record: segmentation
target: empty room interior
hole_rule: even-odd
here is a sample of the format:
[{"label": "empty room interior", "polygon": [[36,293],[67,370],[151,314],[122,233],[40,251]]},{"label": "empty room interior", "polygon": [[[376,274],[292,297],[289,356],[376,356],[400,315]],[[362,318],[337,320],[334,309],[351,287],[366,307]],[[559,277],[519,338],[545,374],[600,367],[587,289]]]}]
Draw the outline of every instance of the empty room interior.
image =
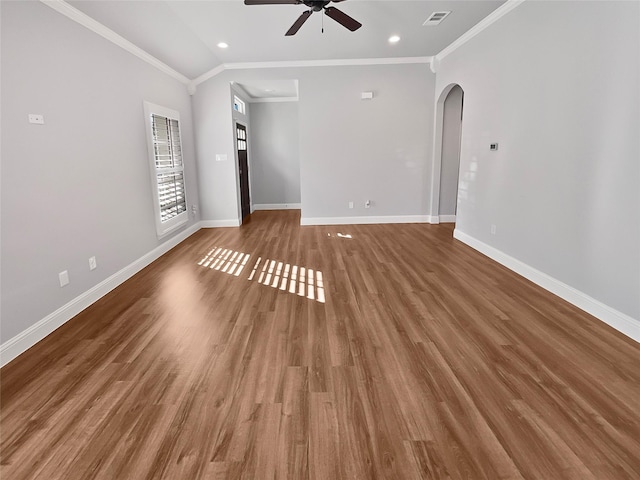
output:
[{"label": "empty room interior", "polygon": [[0,479],[424,479],[631,480],[640,478],[640,1],[436,0],[261,0],[177,1],[35,0],[0,2],[1,169],[0,174]]}]

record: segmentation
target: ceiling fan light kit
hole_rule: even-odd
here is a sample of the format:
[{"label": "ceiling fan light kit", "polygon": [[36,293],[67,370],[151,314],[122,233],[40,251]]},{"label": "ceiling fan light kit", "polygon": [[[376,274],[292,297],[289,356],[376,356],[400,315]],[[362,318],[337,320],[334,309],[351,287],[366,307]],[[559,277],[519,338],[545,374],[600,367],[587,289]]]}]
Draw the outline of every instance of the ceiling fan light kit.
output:
[{"label": "ceiling fan light kit", "polygon": [[296,5],[302,4],[310,8],[302,13],[286,33],[285,36],[294,36],[301,27],[311,15],[312,13],[321,11],[326,15],[349,30],[354,31],[360,28],[362,24],[340,10],[332,6],[327,6],[331,3],[338,3],[346,0],[244,0],[245,5],[287,5],[291,4]]}]

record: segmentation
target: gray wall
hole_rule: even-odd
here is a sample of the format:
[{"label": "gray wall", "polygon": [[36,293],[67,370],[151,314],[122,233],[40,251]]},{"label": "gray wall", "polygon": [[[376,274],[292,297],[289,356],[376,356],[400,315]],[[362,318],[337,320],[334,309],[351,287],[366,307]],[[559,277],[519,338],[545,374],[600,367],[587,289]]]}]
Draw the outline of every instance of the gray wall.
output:
[{"label": "gray wall", "polygon": [[[190,99],[183,85],[92,32],[38,2],[1,2],[2,109],[1,252],[2,259],[1,342],[5,342],[108,277],[160,245],[156,235],[143,106],[145,100],[180,111],[188,204],[198,200]],[[26,121],[28,113],[44,114],[46,124],[33,126]],[[58,283],[58,272],[67,269],[72,283],[62,289]],[[88,257],[97,256],[98,268],[89,272]]]},{"label": "gray wall", "polygon": [[[462,184],[458,204],[457,229],[636,319],[640,318],[640,156],[639,35],[640,3],[634,2],[530,2],[524,3],[444,59],[437,74],[436,99],[448,84],[459,83],[465,92],[461,161]],[[489,152],[490,142],[499,142],[498,152]],[[490,224],[497,225],[496,235],[490,234]]]},{"label": "gray wall", "polygon": [[[427,65],[386,65],[365,67],[339,67],[318,69],[311,77],[300,81],[300,136],[302,217],[317,218],[327,217],[425,215],[429,212],[428,182],[430,182],[434,93],[434,76]],[[374,91],[374,100],[360,100],[361,91]],[[368,199],[373,202],[372,208],[364,210],[364,202]],[[355,209],[348,209],[348,201],[355,201]]]},{"label": "gray wall", "polygon": [[462,123],[461,118],[463,99],[463,93],[460,87],[456,86],[449,93],[444,103],[443,110],[442,153],[441,173],[439,199],[439,215],[456,215],[456,210],[459,172],[460,154],[461,132]]},{"label": "gray wall", "polygon": [[[237,169],[231,162],[215,162],[215,154],[234,154],[229,105],[229,82],[248,83],[256,79],[299,79],[299,147],[302,218],[368,216],[424,215],[429,213],[434,92],[435,78],[426,64],[393,65],[266,69],[226,71],[199,85],[193,99],[193,106],[199,167],[202,214],[205,220],[221,220],[237,219]],[[375,91],[375,99],[368,101],[360,100],[361,91]],[[374,202],[373,208],[365,209],[364,202],[368,199]],[[348,209],[348,201],[354,201],[355,209]]]},{"label": "gray wall", "polygon": [[299,125],[297,102],[251,103],[250,161],[252,204],[300,204],[300,190]]}]

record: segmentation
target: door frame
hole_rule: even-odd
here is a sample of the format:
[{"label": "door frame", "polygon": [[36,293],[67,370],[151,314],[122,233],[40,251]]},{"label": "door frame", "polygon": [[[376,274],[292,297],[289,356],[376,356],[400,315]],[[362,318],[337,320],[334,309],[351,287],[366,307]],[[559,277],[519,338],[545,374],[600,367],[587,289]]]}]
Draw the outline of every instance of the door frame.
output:
[{"label": "door frame", "polygon": [[240,226],[243,222],[242,211],[242,195],[240,179],[239,154],[237,142],[237,125],[242,125],[247,133],[247,137],[246,141],[247,145],[247,158],[249,198],[249,208],[250,214],[254,212],[251,191],[251,177],[250,173],[251,169],[250,162],[251,162],[249,134],[249,126],[248,122],[242,121],[236,118],[232,118],[232,127],[235,162],[236,181],[237,191],[237,212]]}]

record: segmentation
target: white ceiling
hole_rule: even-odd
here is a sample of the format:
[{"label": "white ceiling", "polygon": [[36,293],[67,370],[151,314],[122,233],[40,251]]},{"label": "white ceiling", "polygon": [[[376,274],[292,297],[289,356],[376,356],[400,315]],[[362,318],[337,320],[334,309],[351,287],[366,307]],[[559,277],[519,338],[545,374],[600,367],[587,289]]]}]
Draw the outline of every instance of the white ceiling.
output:
[{"label": "white ceiling", "polygon": [[[358,31],[351,32],[320,12],[314,13],[295,36],[285,38],[284,34],[303,11],[308,8],[303,5],[274,5],[246,6],[241,0],[176,1],[133,1],[76,0],[67,2],[187,77],[193,79],[224,63],[413,57],[433,56],[438,53],[502,4],[504,0],[438,1],[416,0],[348,0],[335,6],[364,25]],[[432,12],[445,10],[452,12],[439,26],[425,28],[422,24]],[[401,36],[400,42],[391,45],[387,39],[393,34]],[[224,50],[217,47],[218,42],[225,42],[230,46]],[[324,16],[324,33],[320,32]]]}]

